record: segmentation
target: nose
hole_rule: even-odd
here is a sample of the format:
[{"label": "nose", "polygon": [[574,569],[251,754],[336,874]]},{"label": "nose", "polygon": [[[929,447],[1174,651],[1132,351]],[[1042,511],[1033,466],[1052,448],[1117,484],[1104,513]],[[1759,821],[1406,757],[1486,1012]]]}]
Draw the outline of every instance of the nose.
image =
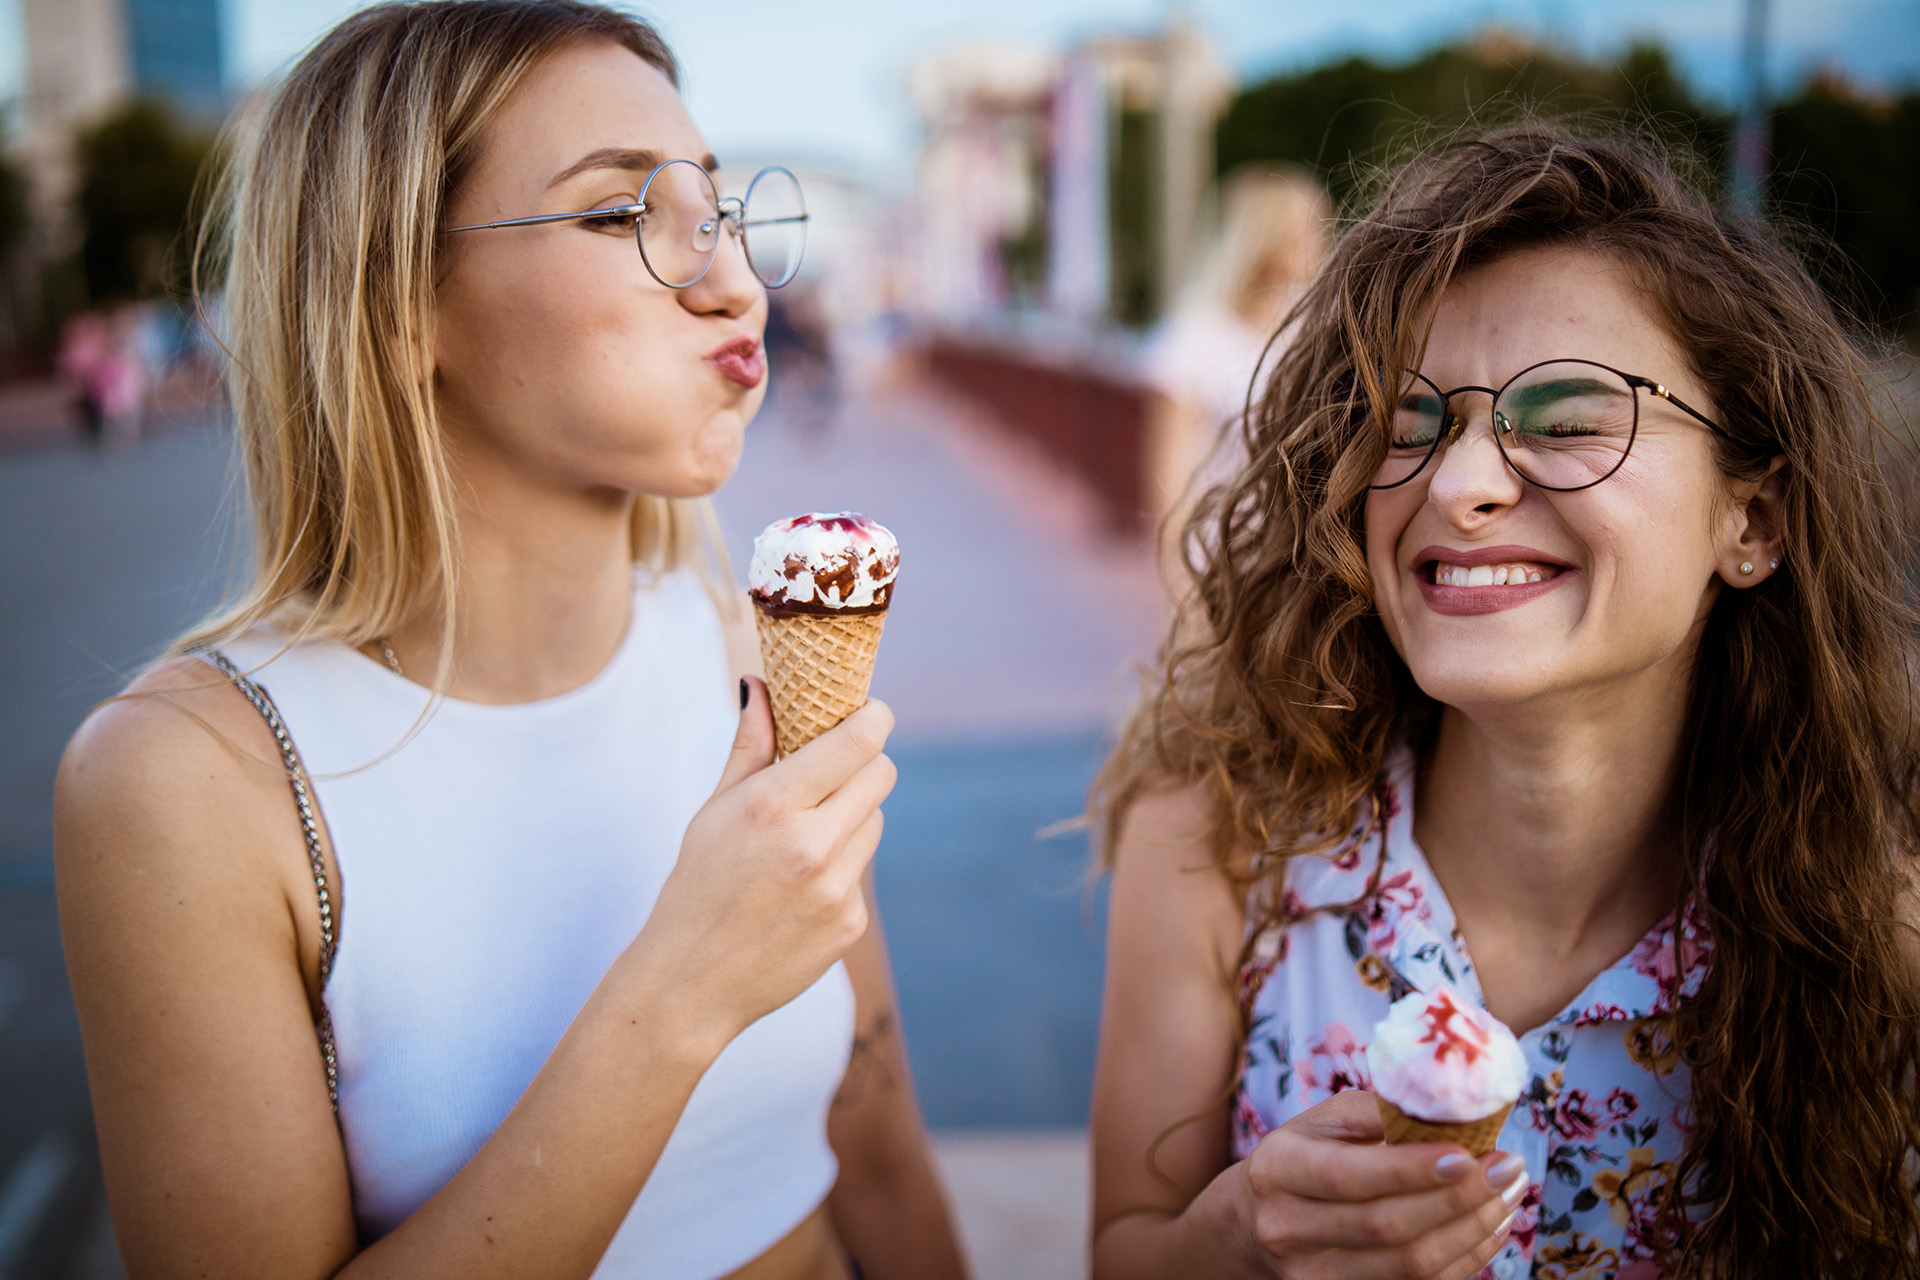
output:
[{"label": "nose", "polygon": [[723,217],[722,227],[726,234],[720,235],[711,266],[698,282],[679,291],[679,297],[683,307],[701,314],[721,314],[733,319],[742,316],[766,299],[765,287],[753,270],[745,252],[744,239],[735,220]]},{"label": "nose", "polygon": [[1435,469],[1429,481],[1428,501],[1450,521],[1462,529],[1471,528],[1521,500],[1526,484],[1508,463],[1495,440],[1490,401],[1476,394],[1473,404],[1456,406],[1455,411],[1463,414],[1456,438],[1443,442],[1437,456],[1428,464]]}]

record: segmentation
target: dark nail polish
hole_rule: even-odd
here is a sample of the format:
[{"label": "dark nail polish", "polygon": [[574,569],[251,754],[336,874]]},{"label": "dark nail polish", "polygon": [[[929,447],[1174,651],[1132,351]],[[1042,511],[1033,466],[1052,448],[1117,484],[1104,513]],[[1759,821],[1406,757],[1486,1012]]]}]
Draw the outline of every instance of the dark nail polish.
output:
[{"label": "dark nail polish", "polygon": [[745,678],[739,679],[739,704],[741,711],[747,707],[749,700],[749,687]]}]

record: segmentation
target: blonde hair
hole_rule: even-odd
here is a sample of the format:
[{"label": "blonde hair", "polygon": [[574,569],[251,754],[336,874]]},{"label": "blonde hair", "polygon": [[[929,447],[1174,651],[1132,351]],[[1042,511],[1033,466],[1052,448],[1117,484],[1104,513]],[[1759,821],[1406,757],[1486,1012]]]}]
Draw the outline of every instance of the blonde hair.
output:
[{"label": "blonde hair", "polygon": [[1332,245],[1333,207],[1324,186],[1308,170],[1293,164],[1260,163],[1235,169],[1221,185],[1221,232],[1214,252],[1197,278],[1197,289],[1214,303],[1243,318],[1273,308],[1270,296],[1277,289],[1286,294],[1305,286]]},{"label": "blonde hair", "polygon": [[[195,253],[195,292],[209,266],[220,261],[231,401],[255,522],[255,561],[250,582],[234,600],[178,638],[170,653],[223,642],[263,622],[290,636],[364,645],[437,603],[444,625],[437,690],[451,673],[459,540],[453,492],[431,385],[430,338],[444,211],[480,157],[490,123],[529,71],[562,46],[599,39],[626,47],[678,84],[674,58],[654,30],[628,15],[571,0],[424,0],[377,5],[344,20],[306,54],[265,102],[231,128],[231,159]],[[634,501],[630,532],[634,560],[662,570],[690,565],[711,582],[729,577],[709,503],[641,496]]]}]

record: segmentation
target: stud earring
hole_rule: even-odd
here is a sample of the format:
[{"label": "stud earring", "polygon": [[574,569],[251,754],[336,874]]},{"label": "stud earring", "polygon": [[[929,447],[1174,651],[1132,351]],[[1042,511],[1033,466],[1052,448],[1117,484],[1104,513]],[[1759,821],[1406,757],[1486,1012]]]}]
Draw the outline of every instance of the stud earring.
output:
[{"label": "stud earring", "polygon": [[1777,558],[1771,558],[1769,562],[1769,566],[1771,570],[1776,570],[1780,567],[1781,561]]},{"label": "stud earring", "polygon": [[1740,572],[1744,575],[1749,575],[1753,573],[1754,567],[1751,562],[1743,562],[1740,566]]}]

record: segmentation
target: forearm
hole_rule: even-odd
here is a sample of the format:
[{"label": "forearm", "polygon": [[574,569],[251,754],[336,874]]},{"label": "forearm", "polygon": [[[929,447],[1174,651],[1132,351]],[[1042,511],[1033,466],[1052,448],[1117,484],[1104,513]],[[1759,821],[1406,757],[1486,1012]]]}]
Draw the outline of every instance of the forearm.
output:
[{"label": "forearm", "polygon": [[860,1266],[864,1280],[962,1280],[970,1274],[960,1249],[944,1191],[933,1164],[930,1146],[923,1138],[912,1151],[901,1151],[884,1172],[872,1169],[843,1171],[829,1201],[836,1232]]},{"label": "forearm", "polygon": [[698,1002],[649,976],[630,952],[603,980],[507,1118],[461,1171],[400,1227],[363,1252],[337,1274],[344,1280],[372,1277],[588,1277],[644,1185],[696,1084],[730,1037],[698,1013]]},{"label": "forearm", "polygon": [[1146,1208],[1108,1217],[1096,1227],[1091,1249],[1092,1280],[1180,1280],[1200,1274],[1219,1280],[1272,1280],[1278,1273],[1261,1263],[1246,1209],[1248,1202],[1244,1163],[1226,1168],[1181,1212]]}]

